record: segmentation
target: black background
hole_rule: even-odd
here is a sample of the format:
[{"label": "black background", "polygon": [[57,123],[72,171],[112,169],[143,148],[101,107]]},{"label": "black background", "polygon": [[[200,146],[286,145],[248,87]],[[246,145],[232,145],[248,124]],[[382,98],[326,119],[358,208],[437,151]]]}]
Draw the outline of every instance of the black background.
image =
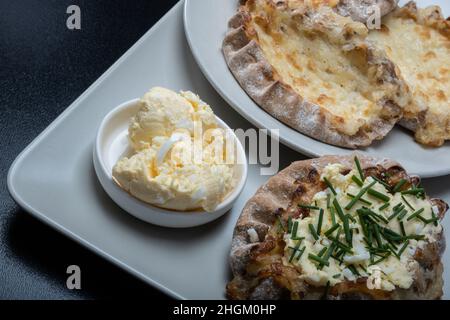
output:
[{"label": "black background", "polygon": [[[6,183],[7,172],[15,157],[44,129],[130,47],[178,1],[172,0],[0,0],[0,244],[0,299],[109,299],[113,298],[166,299],[165,295],[141,282],[83,248],[35,219],[19,208],[8,193]],[[66,267],[72,264],[78,264],[82,271],[82,289],[70,291],[66,287]],[[81,8],[81,31],[71,31],[66,28],[67,7],[74,4]]]}]

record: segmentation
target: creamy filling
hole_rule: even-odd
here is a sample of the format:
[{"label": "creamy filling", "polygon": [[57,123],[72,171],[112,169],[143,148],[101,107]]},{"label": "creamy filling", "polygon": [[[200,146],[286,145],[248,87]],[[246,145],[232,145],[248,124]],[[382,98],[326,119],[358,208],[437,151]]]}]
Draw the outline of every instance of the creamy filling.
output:
[{"label": "creamy filling", "polygon": [[422,189],[414,186],[405,191],[400,182],[396,189],[388,187],[371,177],[362,177],[356,167],[346,175],[341,174],[343,166],[339,164],[330,164],[324,169],[321,180],[332,186],[314,195],[311,203],[302,204],[309,212],[309,216],[299,219],[289,220],[289,229],[284,238],[286,243],[284,263],[293,265],[301,270],[301,278],[310,284],[316,286],[335,285],[344,281],[355,281],[359,278],[366,277],[368,289],[393,290],[397,287],[407,289],[412,285],[416,263],[414,256],[416,250],[427,242],[436,241],[436,235],[441,232],[442,228],[430,203],[425,197]]}]

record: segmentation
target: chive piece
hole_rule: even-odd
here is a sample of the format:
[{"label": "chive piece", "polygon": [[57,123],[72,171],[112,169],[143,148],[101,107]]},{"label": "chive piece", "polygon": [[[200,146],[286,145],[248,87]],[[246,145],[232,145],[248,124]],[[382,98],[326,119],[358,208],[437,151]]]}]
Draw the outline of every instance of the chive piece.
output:
[{"label": "chive piece", "polygon": [[381,200],[385,202],[387,202],[391,199],[389,197],[384,194],[373,189],[370,189],[366,192],[368,192],[368,194]]},{"label": "chive piece", "polygon": [[299,254],[296,259],[297,261],[300,260],[300,259],[304,253],[306,248],[306,246],[305,246],[300,250]]},{"label": "chive piece", "polygon": [[408,180],[402,179],[394,186],[394,187],[392,191],[393,191],[394,194],[398,192],[404,185],[407,181]]},{"label": "chive piece", "polygon": [[355,266],[353,265],[348,265],[347,268],[348,269],[356,276],[360,276],[360,275]]},{"label": "chive piece", "polygon": [[314,226],[311,224],[308,225],[310,231],[312,235],[315,240],[318,240],[319,238],[315,229],[314,230]]},{"label": "chive piece", "polygon": [[325,176],[323,179],[325,183],[326,183],[328,187],[334,195],[338,195],[337,194],[334,188],[327,178]]},{"label": "chive piece", "polygon": [[375,176],[370,176],[379,183],[383,185],[387,190],[390,190],[391,188],[391,186],[382,180],[378,178]]},{"label": "chive piece", "polygon": [[363,234],[367,236],[367,227],[363,216],[362,213],[358,212],[357,212],[359,219],[360,224],[362,228]]},{"label": "chive piece", "polygon": [[[365,199],[361,198],[357,201],[359,201],[370,206],[371,205],[373,204],[369,201]],[[347,192],[347,197],[348,195],[351,199],[355,198],[355,195],[348,193]]]},{"label": "chive piece", "polygon": [[293,225],[292,234],[291,232],[291,237],[297,237],[297,233],[299,222],[297,221],[295,221]]},{"label": "chive piece", "polygon": [[412,210],[415,211],[415,209],[407,200],[404,196],[405,195],[401,195],[402,200],[403,200],[408,207]]},{"label": "chive piece", "polygon": [[305,209],[316,210],[320,210],[320,208],[316,206],[306,205],[299,204],[298,207]]},{"label": "chive piece", "polygon": [[353,175],[352,178],[353,181],[360,187],[362,187],[364,184],[357,176]]},{"label": "chive piece", "polygon": [[293,240],[303,240],[306,238],[304,237],[300,237],[294,236],[290,238]]},{"label": "chive piece", "polygon": [[371,183],[366,187],[360,190],[360,191],[345,208],[346,210],[350,210],[354,205],[367,191],[369,189],[377,182],[375,181],[374,181]]},{"label": "chive piece", "polygon": [[311,260],[313,260],[317,262],[319,262],[319,264],[322,264],[326,266],[329,266],[329,262],[324,260],[324,259],[316,255],[312,254],[308,254],[308,258]]},{"label": "chive piece", "polygon": [[340,227],[339,224],[336,224],[333,226],[323,234],[326,234],[324,235],[328,237],[329,236],[336,230]]},{"label": "chive piece", "polygon": [[358,266],[366,273],[367,273],[367,269],[362,265],[360,263]]},{"label": "chive piece", "polygon": [[377,260],[370,264],[370,265],[374,265],[379,263],[386,259],[390,256],[390,251],[389,253]]},{"label": "chive piece", "polygon": [[433,209],[433,208],[431,209],[432,219],[430,219],[435,221],[433,221],[434,225],[434,226],[438,226],[438,221],[439,219],[436,215]]},{"label": "chive piece", "polygon": [[375,239],[377,243],[378,247],[382,247],[383,244],[382,243],[380,232],[377,224],[374,224],[373,227],[375,235]]},{"label": "chive piece", "polygon": [[382,211],[389,207],[390,205],[389,201],[388,203],[387,201],[385,204],[380,207],[379,208],[380,211]]},{"label": "chive piece", "polygon": [[331,207],[329,209],[332,222],[333,225],[336,225],[336,221],[334,209],[335,208]]},{"label": "chive piece", "polygon": [[422,196],[424,193],[424,189],[422,188],[414,188],[404,191],[400,192],[404,195],[409,195]]},{"label": "chive piece", "polygon": [[408,213],[406,209],[402,209],[400,212],[400,213],[397,219],[400,220],[402,220],[406,215]]},{"label": "chive piece", "polygon": [[339,273],[332,276],[335,280],[336,279],[340,278],[341,274]]},{"label": "chive piece", "polygon": [[345,238],[350,247],[352,247],[352,240],[350,232],[348,216],[345,216],[344,219],[343,224],[344,228]]},{"label": "chive piece", "polygon": [[336,198],[333,200],[333,204],[339,217],[343,222],[344,220],[344,213],[341,206],[340,205]]},{"label": "chive piece", "polygon": [[293,224],[292,222],[292,218],[293,217],[289,216],[288,221],[288,233],[291,233],[292,231]]},{"label": "chive piece", "polygon": [[399,221],[400,227],[401,232],[403,237],[407,236],[406,235],[405,227],[404,226],[403,221]]},{"label": "chive piece", "polygon": [[324,210],[322,209],[320,209],[319,214],[317,229],[317,234],[320,235],[321,233],[322,224],[323,220]]},{"label": "chive piece", "polygon": [[397,254],[400,258],[402,254],[405,250],[409,244],[409,241],[406,241],[404,245],[402,247]]},{"label": "chive piece", "polygon": [[358,172],[362,181],[366,180],[365,179],[365,177],[362,169],[361,166],[360,162],[357,156],[355,156],[354,159]]},{"label": "chive piece", "polygon": [[424,211],[424,208],[423,208],[419,209],[419,210],[415,212],[407,218],[407,221],[409,221],[418,216]]},{"label": "chive piece", "polygon": [[330,204],[331,196],[328,192],[327,197],[327,202],[326,200],[327,205],[327,209],[331,208],[330,207]]},{"label": "chive piece", "polygon": [[286,232],[286,230],[284,226],[280,216],[277,216],[278,221],[279,225],[284,232]]},{"label": "chive piece", "polygon": [[327,251],[327,247],[323,247],[319,253],[318,254],[319,257],[322,257],[325,252]]},{"label": "chive piece", "polygon": [[294,248],[292,248],[293,251],[290,257],[289,262],[293,262],[292,261],[295,255],[299,249],[300,246],[302,241],[298,241],[298,242]]},{"label": "chive piece", "polygon": [[423,235],[410,235],[403,238],[406,239],[410,239],[419,241],[420,240],[424,240],[425,238],[425,236]]}]

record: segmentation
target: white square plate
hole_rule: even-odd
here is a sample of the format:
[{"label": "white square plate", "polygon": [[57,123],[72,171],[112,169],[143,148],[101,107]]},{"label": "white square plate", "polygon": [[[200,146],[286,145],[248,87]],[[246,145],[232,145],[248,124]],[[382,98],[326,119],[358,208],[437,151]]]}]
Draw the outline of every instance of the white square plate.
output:
[{"label": "white square plate", "polygon": [[[212,106],[216,114],[234,128],[251,128],[250,124],[231,109],[210,86],[195,63],[187,45],[183,30],[182,0],[60,116],[22,152],[11,167],[8,177],[8,186],[12,196],[22,207],[41,220],[134,275],[174,297],[189,299],[225,299],[224,288],[229,277],[228,257],[233,228],[243,206],[261,184],[269,178],[259,174],[260,165],[250,165],[246,187],[231,212],[213,223],[201,227],[183,230],[177,230],[153,226],[135,219],[115,205],[102,189],[95,175],[92,162],[92,152],[96,131],[103,117],[113,108],[122,102],[140,96],[152,86],[160,85],[176,90],[193,90]],[[425,181],[430,194],[450,202],[450,191],[449,176]],[[281,145],[281,160],[280,169],[303,156]],[[448,252],[444,258],[446,267],[450,266],[450,256]],[[446,282],[445,296],[450,298],[450,288]],[[447,270],[444,278],[450,279]]]}]

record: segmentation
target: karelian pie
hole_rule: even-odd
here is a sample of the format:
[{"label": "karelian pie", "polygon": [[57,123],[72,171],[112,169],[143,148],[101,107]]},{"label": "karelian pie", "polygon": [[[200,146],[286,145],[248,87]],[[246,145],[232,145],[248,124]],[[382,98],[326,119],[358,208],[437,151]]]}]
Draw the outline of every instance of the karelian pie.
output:
[{"label": "karelian pie", "polygon": [[439,7],[433,6],[419,10],[414,2],[410,2],[405,7],[397,9],[382,19],[382,28],[378,30],[372,30],[369,35],[369,39],[375,41],[377,45],[384,49],[391,60],[397,65],[411,90],[413,98],[412,103],[405,108],[404,117],[401,124],[415,132],[415,137],[417,141],[423,144],[436,147],[442,145],[446,140],[450,140],[450,20],[445,20]]},{"label": "karelian pie", "polygon": [[330,144],[351,148],[368,146],[375,140],[381,139],[389,132],[402,116],[402,110],[410,101],[410,93],[397,68],[389,59],[384,52],[367,40],[369,30],[364,24],[342,16],[336,13],[336,8],[326,5],[310,5],[300,0],[244,0],[237,13],[229,23],[230,30],[223,42],[223,53],[230,69],[239,83],[255,102],[274,117],[300,132],[314,138]]},{"label": "karelian pie", "polygon": [[246,204],[235,227],[232,243],[230,262],[234,278],[227,284],[227,296],[232,299],[435,299],[442,297],[443,269],[441,257],[446,246],[441,221],[449,206],[441,200],[429,198],[421,186],[419,177],[408,175],[400,164],[390,160],[358,156],[327,156],[321,158],[296,162],[270,179],[256,193]]}]

